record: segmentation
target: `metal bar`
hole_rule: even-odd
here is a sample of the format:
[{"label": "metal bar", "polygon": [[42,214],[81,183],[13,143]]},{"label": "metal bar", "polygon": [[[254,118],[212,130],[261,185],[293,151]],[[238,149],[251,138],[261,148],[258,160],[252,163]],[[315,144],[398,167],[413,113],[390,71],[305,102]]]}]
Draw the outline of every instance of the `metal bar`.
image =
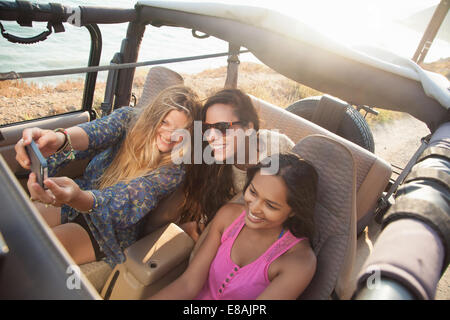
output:
[{"label": "metal bar", "polygon": [[411,158],[394,184],[390,189],[387,194],[385,198],[387,199],[396,191],[398,187],[409,173],[411,169],[415,164],[419,156],[421,155],[428,145],[428,142],[429,136],[427,137],[422,139],[422,143],[421,144],[415,153]]},{"label": "metal bar", "polygon": [[403,170],[389,189],[385,196],[382,197],[379,201],[377,212],[375,217],[376,221],[380,222],[386,212],[386,210],[390,205],[390,197],[397,191],[398,187],[404,180],[409,173],[419,157],[421,155],[428,145],[429,139],[431,135],[421,138],[422,142]]},{"label": "metal bar", "polygon": [[434,39],[442,24],[442,23],[446,16],[450,8],[450,0],[441,0],[434,13],[420,42],[412,59],[414,61],[419,64],[424,61],[424,59],[428,51],[431,46]]},{"label": "metal bar", "polygon": [[377,285],[374,285],[374,288],[370,288],[366,285],[367,286],[361,288],[355,295],[354,300],[416,300],[412,293],[402,284],[394,280],[383,278],[378,281]]},{"label": "metal bar", "polygon": [[[91,39],[91,43],[89,59],[88,66],[90,67],[99,65],[102,49],[102,37],[101,32],[99,28],[96,24],[92,24],[86,26],[90,34]],[[94,97],[93,96],[95,89],[96,81],[98,72],[90,72],[86,74],[85,83],[82,101],[82,110],[87,111],[91,111]],[[91,118],[94,116],[91,112]]]},{"label": "metal bar", "polygon": [[[108,72],[108,76],[107,78],[105,91],[104,102],[101,104],[102,116],[105,116],[111,113],[114,99],[117,82],[118,70],[112,70]],[[111,65],[115,65],[120,64],[121,60],[121,55],[120,53],[116,53],[113,58],[111,62]]]},{"label": "metal bar", "polygon": [[[146,28],[145,24],[138,22],[131,22],[128,26],[126,36],[126,38],[122,41],[120,53],[122,58],[121,62],[126,63],[136,63],[138,58],[138,54],[143,37]],[[129,68],[125,69],[118,70],[117,85],[115,95],[114,108],[129,105],[130,103],[132,91],[132,86],[135,72],[135,68]]]},{"label": "metal bar", "polygon": [[[97,72],[102,71],[122,69],[131,68],[154,65],[165,64],[189,61],[213,58],[219,57],[228,56],[229,52],[224,52],[222,53],[178,58],[155,60],[143,62],[135,63],[127,63],[116,65],[109,65],[93,67],[74,68],[62,69],[57,69],[49,71],[23,72],[18,73],[13,71],[5,73],[0,73],[0,81],[42,77],[63,75],[70,74],[76,74],[90,72]],[[246,53],[251,52],[248,50],[241,50],[240,53]]]}]

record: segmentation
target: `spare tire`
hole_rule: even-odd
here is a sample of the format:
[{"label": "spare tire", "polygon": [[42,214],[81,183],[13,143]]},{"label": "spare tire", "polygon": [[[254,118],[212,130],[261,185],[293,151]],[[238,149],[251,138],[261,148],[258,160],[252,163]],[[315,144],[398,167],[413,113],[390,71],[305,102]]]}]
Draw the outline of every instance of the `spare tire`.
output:
[{"label": "spare tire", "polygon": [[[338,130],[334,133],[372,152],[375,150],[373,135],[364,117],[355,109],[350,105],[348,105],[345,113],[339,126]],[[287,107],[286,110],[291,112],[307,120],[311,121],[321,96],[314,96],[316,97],[311,97],[300,100]]]}]

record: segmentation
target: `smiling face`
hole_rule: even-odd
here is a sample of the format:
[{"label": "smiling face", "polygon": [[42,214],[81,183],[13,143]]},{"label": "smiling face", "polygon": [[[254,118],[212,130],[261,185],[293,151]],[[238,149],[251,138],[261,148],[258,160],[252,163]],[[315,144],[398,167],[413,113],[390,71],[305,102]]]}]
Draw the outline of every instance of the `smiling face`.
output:
[{"label": "smiling face", "polygon": [[245,192],[244,197],[246,205],[246,213],[245,222],[248,227],[256,229],[271,229],[276,228],[281,230],[283,224],[288,218],[292,214],[292,210],[287,201],[288,190],[285,183],[281,177],[273,175],[263,175],[258,171],[254,176],[251,182]]},{"label": "smiling face", "polygon": [[[227,131],[228,134],[225,134],[216,129],[210,129],[205,132],[205,136],[213,151],[214,158],[218,161],[223,161],[226,159],[232,158],[236,153],[238,145],[238,137],[236,129],[246,129],[253,128],[253,124],[251,122],[250,125],[245,127],[240,124],[233,124]],[[204,123],[206,124],[229,123],[241,121],[235,114],[231,105],[216,103],[209,107],[207,111]]]},{"label": "smiling face", "polygon": [[156,132],[156,143],[158,150],[162,153],[170,152],[176,145],[182,141],[182,137],[179,137],[176,141],[172,141],[171,137],[173,132],[178,129],[182,129],[186,127],[189,120],[187,116],[184,112],[176,110],[172,110],[165,116]]}]

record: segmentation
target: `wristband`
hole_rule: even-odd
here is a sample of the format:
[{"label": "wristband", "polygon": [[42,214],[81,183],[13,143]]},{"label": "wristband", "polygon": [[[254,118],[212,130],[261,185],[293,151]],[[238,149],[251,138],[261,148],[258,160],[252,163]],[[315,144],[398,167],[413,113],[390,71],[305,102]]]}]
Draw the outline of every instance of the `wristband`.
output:
[{"label": "wristband", "polygon": [[59,132],[64,134],[64,141],[62,145],[57,149],[56,153],[58,153],[65,149],[67,147],[68,143],[68,134],[66,130],[62,128],[58,128],[53,131],[55,132]]},{"label": "wristband", "polygon": [[[55,132],[60,132],[64,134],[65,138],[63,145],[55,152],[57,153],[62,152],[66,153],[67,151],[66,158],[72,160],[75,158],[74,154],[74,150],[72,145],[70,136],[65,128],[58,128],[53,131]],[[69,145],[70,149],[71,150],[65,151],[64,151]]]},{"label": "wristband", "polygon": [[97,202],[95,194],[91,191],[85,191],[88,193],[92,195],[93,199],[93,203],[92,208],[86,211],[76,210],[79,212],[84,214],[88,214],[92,212],[95,208],[97,206]]}]

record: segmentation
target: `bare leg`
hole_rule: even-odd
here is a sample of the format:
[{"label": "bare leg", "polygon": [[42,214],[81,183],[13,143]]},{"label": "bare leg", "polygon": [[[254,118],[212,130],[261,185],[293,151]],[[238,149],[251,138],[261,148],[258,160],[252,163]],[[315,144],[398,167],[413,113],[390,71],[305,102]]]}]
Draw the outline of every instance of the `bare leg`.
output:
[{"label": "bare leg", "polygon": [[90,262],[96,261],[94,248],[87,232],[83,227],[75,223],[65,223],[52,228],[53,231],[62,244],[74,260],[78,265],[84,264]]},{"label": "bare leg", "polygon": [[81,226],[75,223],[69,223],[61,224],[61,208],[52,206],[47,206],[39,202],[34,201],[33,203],[36,207],[46,222],[52,229],[56,236],[77,264],[81,264],[96,261],[94,249],[87,231]]},{"label": "bare leg", "polygon": [[35,201],[33,201],[33,203],[49,226],[52,228],[56,226],[61,225],[61,208],[59,207],[55,207],[50,205],[46,207],[46,205],[42,203]]}]

